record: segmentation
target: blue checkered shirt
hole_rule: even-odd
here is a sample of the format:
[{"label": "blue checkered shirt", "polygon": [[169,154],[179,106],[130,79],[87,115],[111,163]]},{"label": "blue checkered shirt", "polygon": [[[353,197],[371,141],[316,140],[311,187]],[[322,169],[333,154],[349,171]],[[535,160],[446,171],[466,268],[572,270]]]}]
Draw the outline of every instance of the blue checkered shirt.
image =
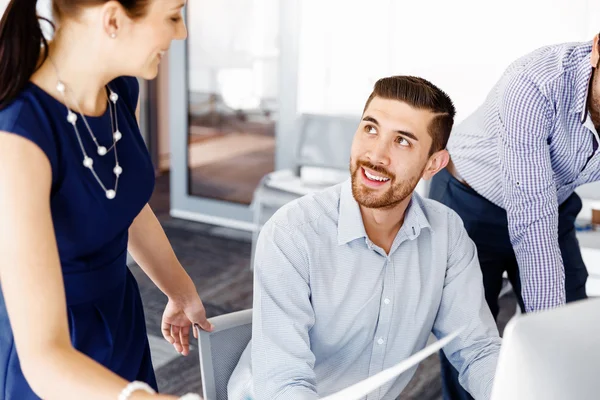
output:
[{"label": "blue checkered shirt", "polygon": [[565,303],[564,268],[558,241],[558,208],[580,185],[600,179],[600,155],[598,151],[598,135],[590,119],[587,106],[588,91],[592,68],[590,60],[592,42],[554,45],[538,49],[511,64],[489,94],[483,105],[452,131],[448,149],[460,175],[479,194],[507,211],[509,233],[520,270],[523,300],[527,311],[541,310],[561,305]]},{"label": "blue checkered shirt", "polygon": [[[479,400],[489,399],[500,346],[498,332],[484,297],[481,273],[475,247],[457,214],[442,204],[415,195],[388,255],[367,238],[359,207],[352,194],[350,180],[321,192],[301,198],[281,208],[262,229],[256,247],[252,338],[229,382],[229,399],[282,400],[309,400],[328,395],[395,365],[425,347],[431,332],[440,338],[464,326],[462,334],[443,349],[459,373],[459,381]],[[415,367],[367,396],[368,400],[395,400],[415,372]]]}]

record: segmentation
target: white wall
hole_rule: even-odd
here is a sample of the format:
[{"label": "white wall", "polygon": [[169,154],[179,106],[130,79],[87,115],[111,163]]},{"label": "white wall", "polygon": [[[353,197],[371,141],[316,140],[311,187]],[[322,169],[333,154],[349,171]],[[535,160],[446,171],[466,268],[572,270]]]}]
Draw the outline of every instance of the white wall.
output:
[{"label": "white wall", "polygon": [[9,2],[9,0],[0,0],[0,13],[4,14],[3,13],[7,6]]},{"label": "white wall", "polygon": [[260,99],[277,97],[278,33],[279,0],[196,0],[188,2],[187,15],[189,36],[187,41],[188,51],[189,90],[193,92],[222,94],[233,106],[241,108],[257,106]]},{"label": "white wall", "polygon": [[339,113],[343,114],[360,112],[375,80],[383,76],[397,74],[414,74],[428,79],[449,93],[456,103],[458,122],[478,106],[503,70],[513,59],[543,45],[561,42],[590,40],[600,29],[600,6],[596,0],[506,0],[502,1],[460,0],[403,1],[399,0],[303,0],[301,4],[300,61],[298,91],[298,112]]}]

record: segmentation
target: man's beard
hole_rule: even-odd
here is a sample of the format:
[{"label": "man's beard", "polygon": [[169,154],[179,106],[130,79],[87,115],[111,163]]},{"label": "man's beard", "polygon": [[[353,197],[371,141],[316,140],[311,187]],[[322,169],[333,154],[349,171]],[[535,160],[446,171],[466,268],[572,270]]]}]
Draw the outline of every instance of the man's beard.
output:
[{"label": "man's beard", "polygon": [[[376,166],[364,161],[358,161],[350,166],[352,188],[352,192],[357,203],[364,207],[374,209],[389,209],[394,207],[406,199],[413,192],[419,181],[422,175],[423,169],[420,174],[407,180],[396,182],[395,175],[381,167]],[[363,166],[371,170],[384,175],[389,178],[389,187],[383,194],[378,194],[376,189],[369,188],[362,183],[362,169]]]}]

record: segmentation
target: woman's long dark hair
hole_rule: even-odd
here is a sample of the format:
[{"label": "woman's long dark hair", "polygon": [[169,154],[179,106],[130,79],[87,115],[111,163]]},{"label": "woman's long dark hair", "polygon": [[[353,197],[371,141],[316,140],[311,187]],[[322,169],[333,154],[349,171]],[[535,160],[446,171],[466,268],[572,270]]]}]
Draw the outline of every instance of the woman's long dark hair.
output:
[{"label": "woman's long dark hair", "polygon": [[[43,19],[52,25],[52,23],[44,18],[38,17],[36,8],[37,0],[11,0],[0,22],[0,110],[9,104],[23,89],[35,71],[46,59],[48,55],[48,44],[43,34],[39,21]],[[53,13],[55,17],[59,18],[66,14],[73,14],[83,5],[98,5],[109,0],[53,0]],[[148,0],[118,0],[131,17],[142,17],[145,13]]]},{"label": "woman's long dark hair", "polygon": [[36,8],[37,0],[11,0],[0,22],[0,108],[4,108],[22,90],[38,67],[44,61],[47,56],[48,47],[39,23]]}]

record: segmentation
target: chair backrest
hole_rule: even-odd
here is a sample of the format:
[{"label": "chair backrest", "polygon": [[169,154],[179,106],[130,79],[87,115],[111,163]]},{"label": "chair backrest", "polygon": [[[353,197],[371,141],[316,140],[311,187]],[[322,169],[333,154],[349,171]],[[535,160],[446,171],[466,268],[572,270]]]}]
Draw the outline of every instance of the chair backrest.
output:
[{"label": "chair backrest", "polygon": [[359,117],[336,115],[302,114],[299,120],[299,130],[297,148],[296,161],[298,168],[305,167],[319,167],[343,170],[347,170],[350,157],[350,151],[353,138],[360,121]]},{"label": "chair backrest", "polygon": [[198,341],[201,372],[204,400],[226,400],[228,381],[251,337],[252,331],[252,310],[250,309],[214,317],[209,320],[216,328],[211,332],[200,331]]}]

